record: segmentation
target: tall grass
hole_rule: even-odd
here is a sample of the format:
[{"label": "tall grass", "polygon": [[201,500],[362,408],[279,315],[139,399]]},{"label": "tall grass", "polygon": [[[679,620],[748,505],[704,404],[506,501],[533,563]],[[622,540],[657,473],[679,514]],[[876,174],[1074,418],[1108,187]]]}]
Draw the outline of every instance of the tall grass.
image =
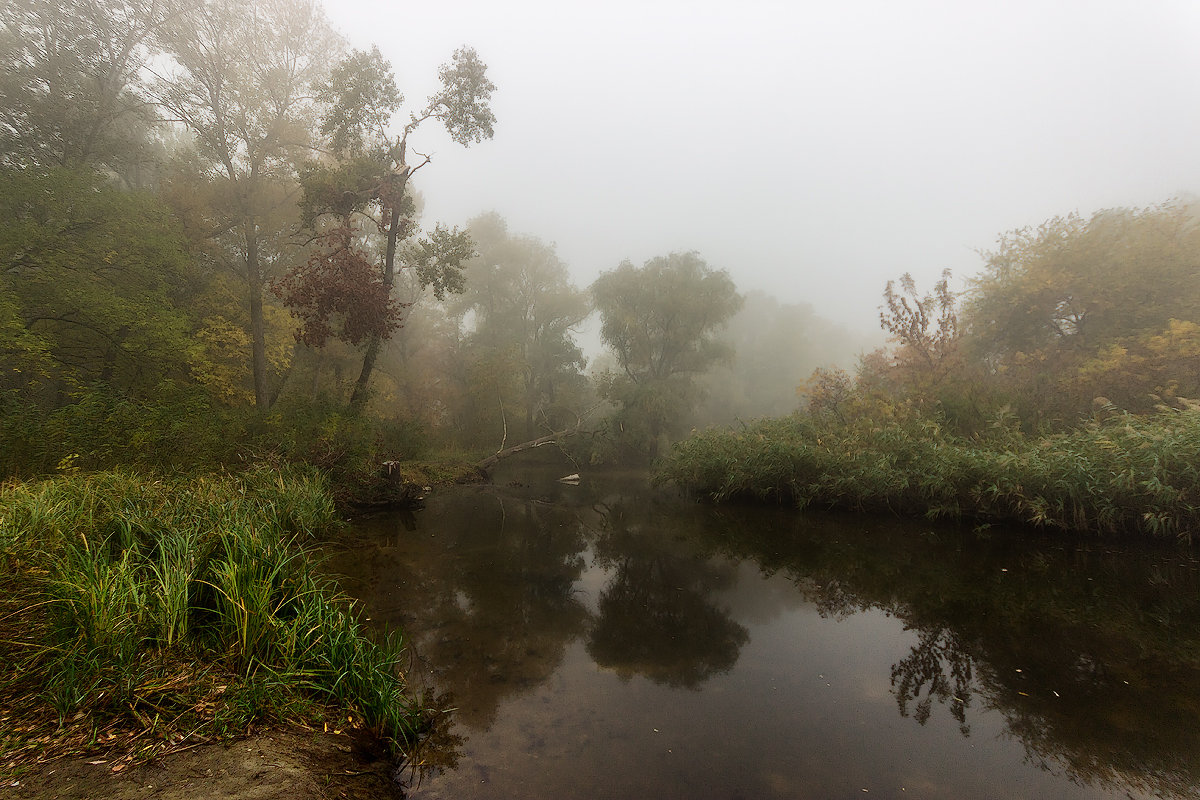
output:
[{"label": "tall grass", "polygon": [[993,438],[964,439],[948,433],[935,419],[863,420],[841,426],[803,416],[763,421],[740,430],[711,430],[679,443],[657,467],[656,478],[718,500],[745,497],[820,506],[1014,522],[1069,531],[1104,533],[1125,532],[1190,541],[1200,533],[1200,411],[1182,411],[1147,417],[1121,416],[1060,435],[1030,438],[1008,431]]},{"label": "tall grass", "polygon": [[[174,480],[154,479],[126,471],[76,475],[0,488],[0,589],[8,590],[7,615],[0,609],[0,645],[17,668],[0,681],[0,700],[16,702],[38,696],[61,720],[124,715],[142,724],[165,717],[180,718],[201,707],[224,705],[225,712],[208,714],[207,723],[229,725],[228,709],[242,708],[234,728],[297,702],[322,702],[346,708],[383,736],[398,741],[409,739],[419,727],[420,708],[407,695],[398,665],[404,646],[398,634],[376,641],[359,624],[354,606],[315,566],[313,551],[305,540],[335,523],[335,512],[327,484],[318,472],[257,470],[243,475]],[[220,703],[202,697],[223,692]]]}]

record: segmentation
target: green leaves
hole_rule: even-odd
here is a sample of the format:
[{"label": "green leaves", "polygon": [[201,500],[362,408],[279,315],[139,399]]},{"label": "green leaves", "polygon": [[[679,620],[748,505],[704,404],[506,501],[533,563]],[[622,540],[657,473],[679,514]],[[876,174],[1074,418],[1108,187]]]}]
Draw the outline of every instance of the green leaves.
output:
[{"label": "green leaves", "polygon": [[438,71],[442,87],[440,91],[429,98],[429,108],[431,113],[442,121],[453,141],[465,147],[493,137],[496,118],[489,105],[490,97],[496,86],[486,76],[486,65],[481,61],[473,48],[461,47],[454,52],[451,63],[442,65]]},{"label": "green leaves", "polygon": [[17,351],[16,370],[33,368],[68,385],[104,381],[136,393],[148,392],[166,377],[185,375],[191,361],[190,319],[176,303],[176,294],[189,266],[177,223],[149,195],[116,190],[91,173],[61,169],[46,171],[0,171],[0,215],[6,223],[0,230],[0,323],[16,335],[3,349]]},{"label": "green leaves", "polygon": [[597,279],[592,287],[593,300],[602,317],[601,337],[614,350],[625,379],[612,382],[610,398],[622,406],[617,419],[618,430],[638,431],[637,437],[626,437],[639,448],[654,454],[659,436],[686,424],[686,416],[696,399],[694,378],[731,352],[716,336],[726,321],[741,307],[742,299],[726,271],[711,269],[694,251],[650,259],[640,270],[627,262]]},{"label": "green leaves", "polygon": [[369,51],[354,51],[335,66],[327,79],[318,84],[316,99],[326,107],[322,115],[321,133],[328,136],[335,152],[352,156],[360,155],[386,136],[386,126],[403,102],[403,95],[399,92],[390,65],[385,61],[376,46]]}]

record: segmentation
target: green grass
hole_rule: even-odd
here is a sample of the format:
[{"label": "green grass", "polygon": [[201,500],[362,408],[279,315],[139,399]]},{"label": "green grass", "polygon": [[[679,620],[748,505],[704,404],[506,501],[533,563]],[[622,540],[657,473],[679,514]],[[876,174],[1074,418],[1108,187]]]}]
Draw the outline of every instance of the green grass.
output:
[{"label": "green grass", "polygon": [[407,695],[398,664],[405,648],[399,634],[375,639],[360,625],[354,604],[318,571],[309,539],[335,524],[335,510],[326,481],[317,471],[293,469],[283,473],[262,469],[243,475],[164,480],[122,471],[75,475],[0,487],[0,651],[13,667],[0,680],[0,704],[14,710],[3,721],[0,763],[53,740],[78,748],[82,740],[68,731],[131,728],[146,741],[229,734],[260,720],[311,716],[324,710],[353,717],[398,744],[412,738],[421,725],[421,708]]},{"label": "green grass", "polygon": [[1191,541],[1200,531],[1200,411],[1183,411],[1144,417],[1123,416],[1059,435],[1029,438],[1005,430],[992,439],[966,439],[949,434],[935,419],[859,420],[847,425],[835,425],[804,416],[762,421],[741,430],[709,430],[678,444],[656,469],[656,479],[719,500],[750,498],[813,506],[983,520],[999,520],[1075,532],[1130,533]]}]

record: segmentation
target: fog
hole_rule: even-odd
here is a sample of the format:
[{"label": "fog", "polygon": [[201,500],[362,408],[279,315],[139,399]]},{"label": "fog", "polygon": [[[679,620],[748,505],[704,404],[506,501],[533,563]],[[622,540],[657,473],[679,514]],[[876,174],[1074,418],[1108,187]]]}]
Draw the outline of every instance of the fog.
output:
[{"label": "fog", "polygon": [[412,145],[434,159],[417,183],[426,201],[426,219],[460,224],[483,211],[497,210],[516,229],[554,243],[581,286],[626,258],[636,263],[675,250],[697,250],[712,266],[729,270],[741,290],[766,290],[784,303],[810,302],[822,315],[859,331],[878,330],[877,311],[884,282],[907,271],[927,286],[948,266],[960,282],[980,268],[979,255],[1000,232],[1070,212],[1158,203],[1200,187],[1196,139],[1200,126],[1200,7],[1186,2],[824,3],[609,2],[588,7],[562,2],[459,2],[394,6],[363,0],[341,0],[326,10],[354,48],[380,47],[413,105],[433,91],[437,67],[462,43],[477,48],[495,84],[496,138],[463,151],[430,127]]}]

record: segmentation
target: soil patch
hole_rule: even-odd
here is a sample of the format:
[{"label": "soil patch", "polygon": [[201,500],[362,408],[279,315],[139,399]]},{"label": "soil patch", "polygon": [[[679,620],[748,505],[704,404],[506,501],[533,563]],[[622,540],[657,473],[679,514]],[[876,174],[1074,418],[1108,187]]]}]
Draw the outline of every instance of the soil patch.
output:
[{"label": "soil patch", "polygon": [[42,765],[19,776],[6,778],[0,788],[0,798],[27,798],[41,800],[142,800],[150,797],[159,800],[332,800],[342,798],[350,800],[399,800],[405,793],[395,780],[397,765],[387,756],[386,749],[365,732],[326,733],[302,728],[286,728],[164,755],[158,759],[114,773],[112,764],[101,755],[67,758]]}]

